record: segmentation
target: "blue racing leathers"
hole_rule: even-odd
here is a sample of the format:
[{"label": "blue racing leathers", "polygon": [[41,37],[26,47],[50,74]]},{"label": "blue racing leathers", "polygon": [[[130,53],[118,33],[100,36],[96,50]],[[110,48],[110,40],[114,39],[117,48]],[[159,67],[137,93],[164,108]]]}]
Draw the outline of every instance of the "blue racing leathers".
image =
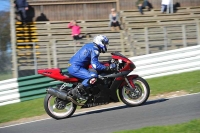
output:
[{"label": "blue racing leathers", "polygon": [[85,44],[80,50],[75,53],[73,57],[69,60],[70,66],[68,68],[68,72],[72,75],[78,78],[83,79],[84,79],[82,83],[85,87],[89,86],[89,80],[93,78],[97,78],[98,77],[97,73],[93,72],[88,70],[88,66],[91,64],[94,70],[101,71],[106,69],[106,66],[102,65],[98,60],[99,54],[100,54],[99,49],[94,43],[87,43],[89,44]]}]

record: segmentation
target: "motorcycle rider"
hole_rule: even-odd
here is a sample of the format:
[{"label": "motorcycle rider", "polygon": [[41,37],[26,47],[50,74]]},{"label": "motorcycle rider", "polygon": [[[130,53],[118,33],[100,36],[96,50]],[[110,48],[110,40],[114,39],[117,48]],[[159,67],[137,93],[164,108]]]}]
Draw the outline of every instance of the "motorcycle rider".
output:
[{"label": "motorcycle rider", "polygon": [[96,82],[98,76],[96,72],[88,70],[88,66],[91,64],[93,69],[94,69],[97,71],[111,71],[112,68],[105,66],[98,61],[99,54],[107,52],[107,45],[109,45],[109,40],[106,36],[102,35],[98,35],[96,36],[95,36],[92,43],[86,43],[81,49],[76,52],[70,60],[69,63],[68,71],[71,75],[81,79],[83,79],[82,83],[77,85],[70,93],[71,94],[76,97],[83,98],[81,99],[86,99],[87,92],[86,89],[88,87]]}]

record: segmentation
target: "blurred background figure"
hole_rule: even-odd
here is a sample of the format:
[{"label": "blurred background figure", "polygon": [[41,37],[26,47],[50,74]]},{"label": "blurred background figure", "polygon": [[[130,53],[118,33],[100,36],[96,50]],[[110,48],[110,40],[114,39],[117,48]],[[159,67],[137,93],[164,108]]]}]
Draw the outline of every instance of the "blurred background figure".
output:
[{"label": "blurred background figure", "polygon": [[163,13],[167,11],[167,8],[170,9],[170,6],[171,2],[170,4],[171,0],[162,0],[161,7],[161,13]]},{"label": "blurred background figure", "polygon": [[81,32],[80,27],[75,20],[73,20],[68,24],[68,28],[71,28],[72,30],[72,32],[71,33],[74,40],[78,40],[83,38],[83,36],[81,36]]},{"label": "blurred background figure", "polygon": [[49,21],[49,20],[44,13],[41,13],[40,16],[39,15],[36,19],[36,21]]},{"label": "blurred background figure", "polygon": [[153,9],[152,5],[147,1],[149,0],[138,0],[136,3],[137,6],[140,13],[143,15],[144,13],[143,14],[143,9],[146,9],[144,8],[148,9],[149,12],[151,9],[152,7]]},{"label": "blurred background figure", "polygon": [[22,24],[26,24],[27,20],[26,10],[30,9],[28,8],[28,4],[26,0],[15,0],[14,3],[15,8],[16,6],[17,11],[20,15],[21,20]]},{"label": "blurred background figure", "polygon": [[111,12],[109,15],[109,19],[110,21],[109,26],[110,26],[112,31],[116,30],[119,31],[120,29],[119,15],[116,11],[114,7],[113,9],[112,7]]}]

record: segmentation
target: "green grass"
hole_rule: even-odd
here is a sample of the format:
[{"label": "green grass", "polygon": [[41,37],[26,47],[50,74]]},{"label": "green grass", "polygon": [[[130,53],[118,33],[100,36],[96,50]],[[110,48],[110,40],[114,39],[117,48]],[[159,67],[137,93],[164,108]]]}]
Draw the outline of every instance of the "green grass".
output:
[{"label": "green grass", "polygon": [[[190,72],[179,74],[167,76],[157,78],[149,79],[147,80],[150,86],[151,90],[151,95],[155,95],[164,93],[169,92],[184,90],[190,93],[200,92],[200,71],[192,71],[194,72]],[[18,103],[2,106],[0,106],[0,123],[2,123],[23,118],[37,116],[44,114],[45,114],[45,112],[43,106],[43,98],[38,99],[34,100]]]},{"label": "green grass", "polygon": [[12,73],[0,73],[0,81],[9,79],[13,78]]},{"label": "green grass", "polygon": [[186,123],[184,123],[168,126],[159,126],[147,127],[135,130],[129,130],[123,131],[113,132],[116,133],[200,133],[200,119],[196,119],[198,120],[193,120]]},{"label": "green grass", "polygon": [[30,117],[37,116],[45,114],[45,111],[43,107],[43,98],[38,99],[24,102],[17,103],[3,106],[0,106],[0,123],[2,123],[15,120],[22,118],[26,118]]},{"label": "green grass", "polygon": [[165,76],[156,78],[148,79],[147,82],[149,83],[151,91],[151,95],[155,95],[170,92],[183,90],[189,93],[191,93],[200,92],[200,71],[192,71],[194,72],[190,72],[184,73],[171,75],[169,76]]}]

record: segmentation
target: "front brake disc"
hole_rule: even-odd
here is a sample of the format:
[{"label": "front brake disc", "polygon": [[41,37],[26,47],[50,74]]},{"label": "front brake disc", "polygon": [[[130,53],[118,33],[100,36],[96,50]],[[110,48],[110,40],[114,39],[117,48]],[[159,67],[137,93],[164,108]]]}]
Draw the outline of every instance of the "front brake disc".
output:
[{"label": "front brake disc", "polygon": [[135,91],[133,92],[132,90],[132,92],[126,89],[126,91],[125,92],[130,99],[139,99],[137,98],[141,97],[142,93],[142,88],[137,84],[135,84]]}]

